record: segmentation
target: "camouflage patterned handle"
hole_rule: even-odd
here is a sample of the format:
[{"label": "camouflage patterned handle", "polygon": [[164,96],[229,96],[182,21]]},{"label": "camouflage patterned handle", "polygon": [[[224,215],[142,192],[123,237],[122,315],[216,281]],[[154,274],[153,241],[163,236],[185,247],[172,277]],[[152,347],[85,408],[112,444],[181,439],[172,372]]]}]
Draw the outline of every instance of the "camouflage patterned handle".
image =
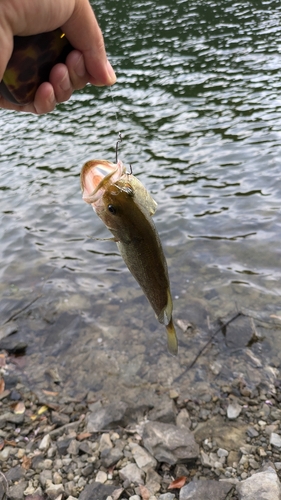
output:
[{"label": "camouflage patterned handle", "polygon": [[6,99],[15,104],[21,105],[25,105],[33,102],[36,91],[40,84],[49,80],[49,75],[51,70],[54,65],[60,62],[64,62],[68,54],[73,48],[61,30],[58,29],[54,31],[37,35],[24,37],[14,36],[14,49],[6,69],[2,80],[0,83],[0,94]]}]

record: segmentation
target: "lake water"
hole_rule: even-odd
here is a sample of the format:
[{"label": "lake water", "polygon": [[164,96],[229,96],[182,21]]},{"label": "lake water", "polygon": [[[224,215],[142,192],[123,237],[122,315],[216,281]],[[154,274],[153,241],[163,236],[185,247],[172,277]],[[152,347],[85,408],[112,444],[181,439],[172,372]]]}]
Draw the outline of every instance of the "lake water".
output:
[{"label": "lake water", "polygon": [[[260,380],[278,372],[281,361],[281,281],[281,209],[281,7],[279,1],[162,0],[132,1],[102,0],[95,9],[104,33],[109,58],[116,70],[118,82],[112,89],[88,87],[74,95],[69,102],[59,105],[53,113],[40,117],[1,111],[0,206],[1,217],[0,234],[0,311],[2,323],[18,312],[18,332],[12,337],[29,345],[20,368],[33,387],[53,389],[50,370],[57,369],[66,394],[76,395],[91,390],[108,399],[127,393],[128,397],[158,386],[198,392],[207,379],[211,391],[219,377],[221,382],[242,375],[249,384],[257,382],[255,369],[258,362]],[[174,301],[174,318],[178,321],[179,355],[176,360],[167,353],[165,329],[157,322],[147,301],[126,268],[113,242],[96,240],[110,236],[103,224],[81,197],[79,176],[82,165],[89,159],[102,158],[113,161],[119,131],[124,136],[119,156],[150,191],[158,204],[155,220],[167,258]],[[240,310],[261,322],[262,336],[251,346],[230,346],[220,331],[193,368],[187,372],[187,367],[215,330],[219,319],[233,316]]]}]

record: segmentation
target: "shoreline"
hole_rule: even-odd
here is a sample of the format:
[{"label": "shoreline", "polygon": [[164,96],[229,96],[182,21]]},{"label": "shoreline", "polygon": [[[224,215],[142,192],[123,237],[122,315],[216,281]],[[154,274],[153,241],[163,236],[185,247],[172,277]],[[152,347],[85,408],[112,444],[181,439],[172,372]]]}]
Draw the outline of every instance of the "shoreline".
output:
[{"label": "shoreline", "polygon": [[[146,405],[143,401],[132,404],[126,400],[114,402],[95,400],[95,395],[91,390],[83,400],[61,397],[59,384],[56,391],[43,391],[37,395],[24,384],[16,380],[11,369],[11,360],[7,352],[1,351],[0,356],[2,380],[0,387],[0,499],[55,500],[91,499],[108,500],[181,500],[206,498],[206,493],[217,499],[239,500],[258,499],[262,484],[270,484],[271,500],[279,498],[281,487],[279,480],[281,476],[281,442],[280,419],[281,383],[276,379],[274,394],[266,388],[252,391],[237,379],[221,388],[220,397],[206,393],[197,399],[187,399],[176,389],[160,389],[153,391]],[[253,486],[257,488],[255,498],[248,493]]]}]

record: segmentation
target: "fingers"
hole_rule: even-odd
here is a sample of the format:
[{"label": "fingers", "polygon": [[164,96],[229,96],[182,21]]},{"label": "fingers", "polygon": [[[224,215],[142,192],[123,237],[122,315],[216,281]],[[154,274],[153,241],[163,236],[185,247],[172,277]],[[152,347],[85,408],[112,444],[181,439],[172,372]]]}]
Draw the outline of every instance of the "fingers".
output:
[{"label": "fingers", "polygon": [[[116,76],[112,67],[107,59],[102,32],[98,24],[91,6],[88,0],[49,0],[45,2],[40,0],[38,10],[38,18],[28,14],[36,13],[38,9],[30,9],[30,2],[23,2],[24,9],[19,17],[19,9],[14,9],[13,13],[14,17],[18,14],[18,19],[14,19],[12,25],[3,22],[6,18],[1,13],[1,7],[11,5],[8,1],[1,4],[0,0],[0,42],[1,47],[0,64],[0,82],[12,52],[13,46],[13,34],[27,35],[43,31],[38,20],[43,20],[48,29],[53,29],[58,25],[62,28],[70,42],[76,48],[68,56],[65,64],[58,64],[52,69],[49,80],[38,87],[33,103],[25,106],[16,105],[6,101],[0,94],[0,107],[7,109],[42,114],[53,110],[56,104],[68,100],[72,94],[74,90],[82,89],[88,82],[98,86],[115,84]],[[49,16],[47,23],[46,19],[46,11]],[[28,24],[23,21],[28,19]]]},{"label": "fingers", "polygon": [[[69,20],[62,26],[62,28],[71,44],[78,50],[83,53],[86,69],[90,77],[89,82],[95,85],[113,85],[116,81],[116,76],[112,67],[107,59],[103,36],[92,9],[88,0],[77,0],[73,13]],[[83,25],[83,30],[80,29]]]},{"label": "fingers", "polygon": [[56,105],[56,100],[53,87],[50,83],[46,82],[39,87],[35,95],[34,102],[30,104],[23,106],[14,104],[6,100],[0,95],[0,108],[9,110],[25,112],[37,114],[44,114],[53,111]]},{"label": "fingers", "polygon": [[85,87],[85,86],[90,80],[90,76],[86,69],[83,55],[78,51],[74,50],[67,57],[66,61],[66,65],[68,70],[71,83],[74,90],[79,90]]},{"label": "fingers", "polygon": [[52,68],[49,78],[49,82],[45,82],[41,84],[36,93],[33,103],[25,106],[21,106],[10,103],[0,96],[0,107],[6,109],[26,112],[30,112],[38,114],[44,114],[54,110],[57,103],[61,103],[67,101],[71,96],[74,90],[78,90],[84,88],[89,81],[90,76],[86,70],[83,55],[78,51],[72,51],[67,58],[66,64],[59,63]]},{"label": "fingers", "polygon": [[13,49],[13,37],[10,33],[3,30],[2,31],[0,26],[0,39],[1,47],[0,68],[0,81],[2,80],[7,64],[11,56]]}]

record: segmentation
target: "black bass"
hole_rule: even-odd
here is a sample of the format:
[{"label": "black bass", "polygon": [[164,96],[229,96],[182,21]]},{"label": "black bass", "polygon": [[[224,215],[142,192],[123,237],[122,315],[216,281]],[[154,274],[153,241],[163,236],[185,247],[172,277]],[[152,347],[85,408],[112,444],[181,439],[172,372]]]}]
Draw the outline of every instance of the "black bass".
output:
[{"label": "black bass", "polygon": [[93,160],[87,162],[83,167],[81,173],[81,183],[84,201],[91,205],[113,235],[122,257],[131,273],[142,288],[156,315],[159,322],[165,325],[167,332],[167,341],[169,352],[176,356],[178,350],[177,339],[172,317],[173,304],[171,295],[167,265],[159,237],[151,217],[155,212],[157,204],[139,180],[130,173],[126,172],[125,167],[120,160],[116,164],[103,160]]}]

